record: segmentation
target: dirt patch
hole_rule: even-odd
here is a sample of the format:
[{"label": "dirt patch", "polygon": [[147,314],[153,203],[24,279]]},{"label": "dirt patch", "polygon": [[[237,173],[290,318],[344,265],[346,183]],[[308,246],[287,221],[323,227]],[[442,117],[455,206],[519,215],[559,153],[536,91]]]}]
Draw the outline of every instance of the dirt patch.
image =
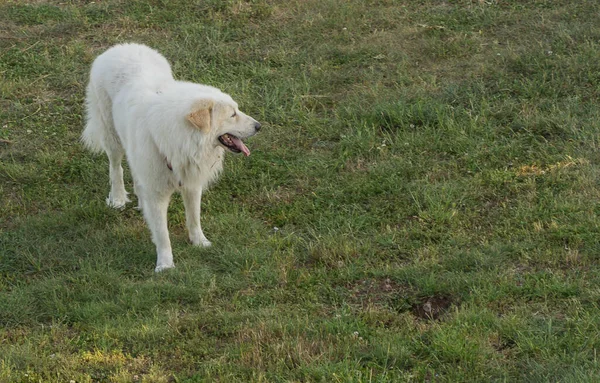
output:
[{"label": "dirt patch", "polygon": [[354,282],[346,286],[350,293],[349,303],[353,304],[362,308],[373,307],[386,307],[397,313],[411,312],[416,318],[424,320],[439,320],[454,306],[460,305],[458,299],[448,294],[437,294],[426,296],[421,295],[415,288],[407,284],[399,283],[389,278],[382,279],[366,279]]},{"label": "dirt patch", "polygon": [[496,351],[503,353],[510,353],[516,346],[516,342],[515,340],[511,338],[498,335],[494,337],[493,337],[491,341],[491,345],[493,346]]},{"label": "dirt patch", "polygon": [[446,313],[455,302],[453,298],[447,295],[436,295],[424,298],[413,304],[411,310],[414,315],[420,319],[433,320],[437,320],[445,313]]},{"label": "dirt patch", "polygon": [[367,279],[351,283],[347,287],[350,292],[351,302],[355,304],[366,306],[375,304],[382,305],[390,304],[397,300],[403,295],[407,295],[407,292],[410,291],[410,287],[394,281],[389,278],[383,279]]}]

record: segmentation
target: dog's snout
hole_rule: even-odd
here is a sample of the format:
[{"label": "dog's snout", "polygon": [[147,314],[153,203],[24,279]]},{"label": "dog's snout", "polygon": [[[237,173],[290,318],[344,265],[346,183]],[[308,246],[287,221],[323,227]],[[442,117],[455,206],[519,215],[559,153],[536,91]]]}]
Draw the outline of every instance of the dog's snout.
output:
[{"label": "dog's snout", "polygon": [[261,127],[261,124],[258,122],[256,122],[254,128],[255,126],[255,129],[257,132],[260,131]]}]

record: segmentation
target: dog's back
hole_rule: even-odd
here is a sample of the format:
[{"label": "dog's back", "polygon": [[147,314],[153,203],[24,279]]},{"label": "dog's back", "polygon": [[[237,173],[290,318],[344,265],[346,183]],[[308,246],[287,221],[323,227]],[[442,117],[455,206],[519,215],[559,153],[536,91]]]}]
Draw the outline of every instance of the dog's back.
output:
[{"label": "dog's back", "polygon": [[154,50],[146,46],[137,44],[121,44],[109,49],[99,56],[93,63],[90,75],[90,82],[96,86],[106,90],[111,99],[126,85],[130,85],[154,87],[162,83],[167,82],[174,81],[169,63],[163,56]]},{"label": "dog's back", "polygon": [[158,92],[163,85],[174,81],[169,63],[162,55],[147,46],[136,44],[120,44],[109,49],[96,58],[92,66],[89,82],[86,93],[87,124],[82,135],[82,141],[90,149],[97,152],[121,146],[114,127],[112,112],[112,102],[121,90],[136,87]]}]

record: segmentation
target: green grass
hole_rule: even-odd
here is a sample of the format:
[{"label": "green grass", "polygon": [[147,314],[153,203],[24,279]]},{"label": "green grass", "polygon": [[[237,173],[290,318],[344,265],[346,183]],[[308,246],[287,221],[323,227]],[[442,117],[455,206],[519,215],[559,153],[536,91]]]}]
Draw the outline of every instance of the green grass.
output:
[{"label": "green grass", "polygon": [[[0,6],[0,376],[1,382],[173,382],[269,382],[528,381],[592,382],[600,380],[600,267],[600,106],[600,4],[596,1],[315,1],[123,1],[4,1]],[[169,221],[177,269],[155,275],[155,252],[142,216],[131,207],[119,212],[105,207],[109,176],[106,158],[85,152],[77,140],[83,127],[83,96],[90,64],[107,46],[126,41],[145,42],[168,57],[178,78],[214,85],[231,94],[246,112],[263,122],[262,133],[249,141],[252,157],[228,156],[221,180],[203,198],[203,227],[214,247],[204,250],[188,246],[181,198],[172,200]]]}]

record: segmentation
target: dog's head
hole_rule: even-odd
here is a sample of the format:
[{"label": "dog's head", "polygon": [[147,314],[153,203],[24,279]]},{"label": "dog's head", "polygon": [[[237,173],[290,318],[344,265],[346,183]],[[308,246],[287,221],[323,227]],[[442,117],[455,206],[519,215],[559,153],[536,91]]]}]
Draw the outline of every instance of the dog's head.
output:
[{"label": "dog's head", "polygon": [[242,141],[242,139],[252,136],[260,130],[261,124],[251,117],[238,110],[238,104],[228,97],[224,98],[219,97],[215,99],[207,98],[198,100],[193,104],[190,112],[187,116],[187,120],[197,129],[215,141],[215,145],[221,145],[226,148],[235,153],[243,152],[245,156],[250,156],[250,151]]}]

